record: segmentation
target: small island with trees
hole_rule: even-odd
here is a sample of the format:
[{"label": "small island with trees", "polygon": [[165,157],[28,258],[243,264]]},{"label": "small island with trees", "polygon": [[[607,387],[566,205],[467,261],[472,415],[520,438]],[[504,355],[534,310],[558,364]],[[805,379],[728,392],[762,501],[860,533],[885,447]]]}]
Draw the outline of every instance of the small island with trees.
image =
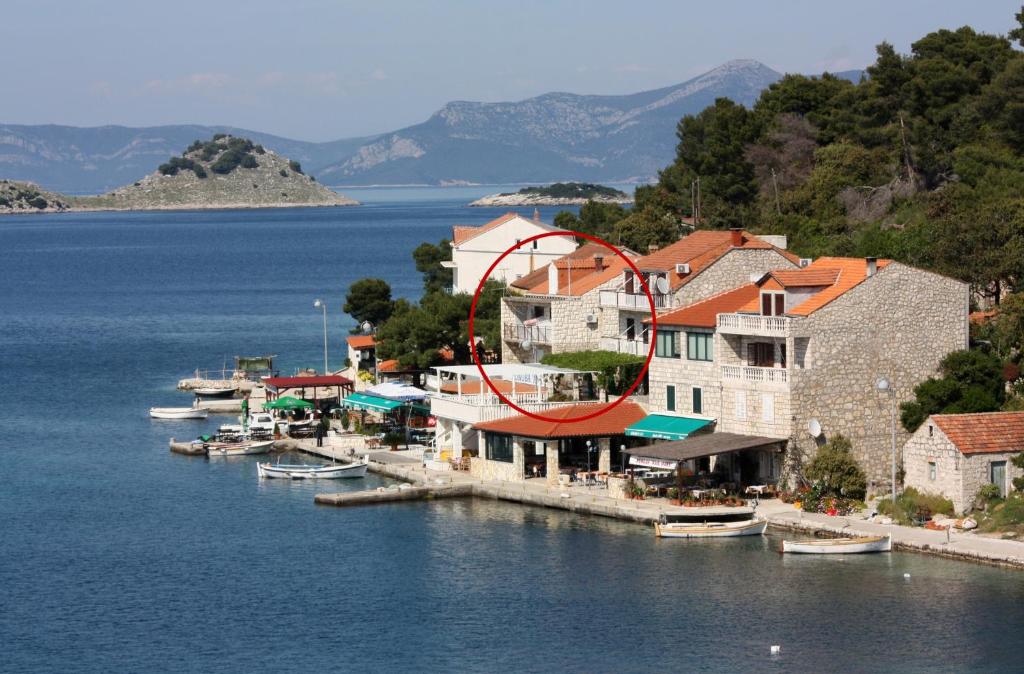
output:
[{"label": "small island with trees", "polygon": [[154,172],[129,185],[118,188],[106,194],[91,196],[72,196],[47,191],[31,183],[0,180],[0,213],[31,213],[73,211],[205,209],[338,206],[354,205],[358,203],[318,183],[315,178],[304,173],[299,162],[277,154],[248,139],[217,133],[209,141],[196,140],[179,156],[174,156],[158,166]]},{"label": "small island with trees", "polygon": [[590,202],[607,203],[628,203],[633,200],[630,195],[610,187],[588,183],[568,182],[563,183],[559,182],[546,186],[533,186],[525,187],[514,193],[504,193],[486,196],[471,203],[470,206],[547,206],[580,205]]}]

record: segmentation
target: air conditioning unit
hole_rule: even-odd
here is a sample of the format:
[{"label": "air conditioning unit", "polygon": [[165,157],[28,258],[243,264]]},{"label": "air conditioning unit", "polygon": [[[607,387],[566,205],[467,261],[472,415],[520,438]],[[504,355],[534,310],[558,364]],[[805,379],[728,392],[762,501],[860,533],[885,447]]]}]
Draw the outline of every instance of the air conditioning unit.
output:
[{"label": "air conditioning unit", "polygon": [[804,268],[808,266],[814,261],[810,258],[800,258],[799,263],[800,268]]},{"label": "air conditioning unit", "polygon": [[680,275],[690,274],[690,265],[687,263],[679,263],[675,265],[675,272]]},{"label": "air conditioning unit", "polygon": [[594,314],[587,314],[585,317],[585,322],[590,325],[597,324],[598,320],[597,316]]}]

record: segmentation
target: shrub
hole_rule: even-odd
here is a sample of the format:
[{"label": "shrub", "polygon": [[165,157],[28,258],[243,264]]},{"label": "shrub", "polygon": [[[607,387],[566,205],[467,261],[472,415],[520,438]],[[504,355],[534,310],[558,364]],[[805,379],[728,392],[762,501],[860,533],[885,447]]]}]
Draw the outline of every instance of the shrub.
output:
[{"label": "shrub", "polygon": [[806,468],[805,474],[808,479],[820,485],[822,496],[841,496],[857,500],[863,499],[866,491],[866,477],[853,456],[851,443],[843,435],[836,435],[818,450],[814,458]]},{"label": "shrub", "polygon": [[280,176],[283,177],[287,177],[288,175],[287,171],[284,169],[280,169],[279,172]]},{"label": "shrub", "polygon": [[405,436],[399,433],[390,432],[385,435],[382,440],[382,444],[391,447],[396,447],[405,442]]},{"label": "shrub", "polygon": [[289,166],[294,172],[302,174],[303,173],[300,162],[293,160],[289,160]]},{"label": "shrub", "polygon": [[205,169],[199,164],[195,164],[192,169],[198,178],[203,179],[207,177],[208,175]]},{"label": "shrub", "polygon": [[213,135],[213,140],[216,141],[220,140],[227,137],[227,134],[223,133],[217,133]]},{"label": "shrub", "polygon": [[985,514],[979,517],[979,530],[988,532],[997,531],[1015,531],[1019,533],[1024,529],[1024,496],[1016,493],[1010,495],[1004,500],[995,500]]},{"label": "shrub", "polygon": [[204,161],[211,161],[223,148],[220,144],[214,141],[210,141],[202,145],[201,159]]},{"label": "shrub", "polygon": [[986,484],[980,488],[975,499],[975,504],[986,505],[1001,498],[1002,497],[1000,489],[996,484]]},{"label": "shrub", "polygon": [[347,411],[343,411],[342,414],[340,423],[343,430],[347,431],[349,429],[350,423],[349,415]]},{"label": "shrub", "polygon": [[39,209],[43,209],[47,207],[48,203],[46,199],[41,196],[36,196],[28,201],[28,204],[33,207]]},{"label": "shrub", "polygon": [[254,156],[250,154],[245,154],[242,158],[240,163],[243,168],[252,169],[256,168],[259,166]]},{"label": "shrub", "polygon": [[9,207],[11,204],[10,200],[6,197],[0,197],[0,206],[5,207]]},{"label": "shrub", "polygon": [[265,154],[265,150],[263,146],[261,144],[257,144],[256,146],[255,144],[254,150],[256,154],[261,155]]},{"label": "shrub", "polygon": [[189,153],[194,152],[199,150],[204,146],[204,142],[198,139],[197,139],[187,147],[186,152]]},{"label": "shrub", "polygon": [[930,518],[932,515],[939,514],[954,515],[954,508],[951,501],[939,495],[921,493],[909,486],[894,502],[890,499],[884,499],[878,503],[878,513],[892,517],[898,524],[911,525],[920,517]]}]

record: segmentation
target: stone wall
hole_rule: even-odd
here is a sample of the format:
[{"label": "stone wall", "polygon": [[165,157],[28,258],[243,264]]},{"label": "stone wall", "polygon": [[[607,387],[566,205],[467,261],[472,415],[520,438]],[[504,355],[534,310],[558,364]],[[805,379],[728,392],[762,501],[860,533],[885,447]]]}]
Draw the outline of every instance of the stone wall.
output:
[{"label": "stone wall", "polygon": [[600,345],[599,321],[588,323],[585,317],[592,315],[599,320],[599,293],[594,290],[581,296],[561,298],[552,302],[552,324],[554,332],[552,353],[572,352],[598,349]]},{"label": "stone wall", "polygon": [[735,248],[730,250],[712,264],[700,271],[674,294],[674,307],[682,307],[748,283],[752,274],[762,275],[771,270],[797,268],[799,267],[775,249],[743,249]]},{"label": "stone wall", "polygon": [[686,343],[685,332],[680,332],[681,348],[682,353],[679,358],[654,357],[649,368],[649,403],[652,412],[668,412],[666,386],[675,385],[675,414],[697,414],[692,408],[693,397],[692,388],[699,387],[702,391],[702,416],[719,418],[721,408],[721,386],[718,362],[688,360],[686,356]]},{"label": "stone wall", "polygon": [[521,439],[517,437],[513,437],[513,462],[486,460],[485,455],[485,444],[482,431],[478,431],[478,445],[480,449],[479,456],[473,457],[470,461],[470,474],[475,478],[485,480],[523,481],[525,468],[524,454]]},{"label": "stone wall", "polygon": [[[796,469],[814,453],[817,443],[804,430],[812,417],[820,422],[826,439],[840,433],[852,441],[854,453],[870,480],[888,486],[890,470],[890,397],[874,388],[879,377],[886,376],[894,385],[896,404],[912,399],[914,387],[937,372],[938,364],[946,354],[968,346],[968,286],[958,281],[893,262],[808,317],[793,319],[794,338],[808,338],[807,368],[792,372],[793,439],[787,468]],[[898,448],[909,438],[897,421]]]}]

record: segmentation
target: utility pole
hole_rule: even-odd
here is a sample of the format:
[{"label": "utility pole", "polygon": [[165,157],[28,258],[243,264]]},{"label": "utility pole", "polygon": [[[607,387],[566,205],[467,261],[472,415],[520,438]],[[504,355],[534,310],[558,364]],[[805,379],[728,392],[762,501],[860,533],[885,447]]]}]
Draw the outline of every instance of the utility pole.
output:
[{"label": "utility pole", "polygon": [[697,225],[701,216],[701,203],[700,184],[700,180],[699,175],[696,180],[696,191],[697,215],[695,221],[695,226]]},{"label": "utility pole", "polygon": [[777,181],[776,172],[774,168],[771,168],[771,172],[775,197],[777,212],[777,214],[781,215],[781,209]]}]

